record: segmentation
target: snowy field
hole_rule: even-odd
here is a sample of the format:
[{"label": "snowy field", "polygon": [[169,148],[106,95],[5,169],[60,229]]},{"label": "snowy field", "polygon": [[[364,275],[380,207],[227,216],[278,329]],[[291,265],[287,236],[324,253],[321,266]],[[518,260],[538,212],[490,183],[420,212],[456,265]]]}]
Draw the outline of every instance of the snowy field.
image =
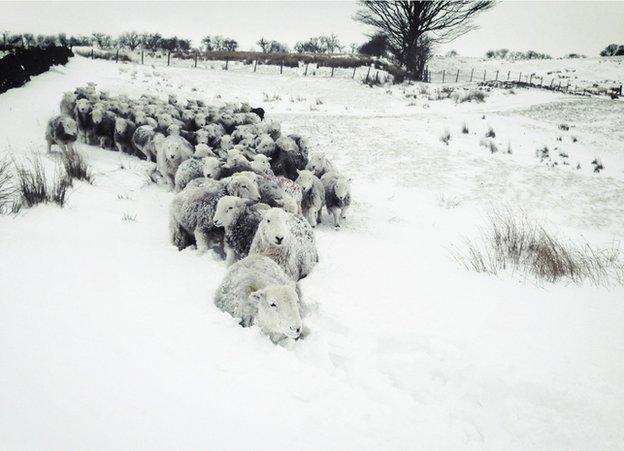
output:
[{"label": "snowy field", "polygon": [[[180,252],[168,242],[167,215],[172,193],[147,181],[147,162],[81,144],[80,148],[95,173],[95,184],[76,183],[64,209],[47,204],[0,219],[0,448],[9,450],[128,449],[266,449],[405,450],[410,449],[615,450],[624,448],[624,288],[540,283],[517,272],[491,276],[466,271],[452,256],[452,251],[483,228],[488,214],[499,207],[522,211],[557,235],[600,247],[619,246],[624,238],[624,102],[601,98],[582,98],[534,90],[492,91],[483,104],[433,100],[417,86],[368,87],[351,80],[141,66],[74,58],[64,67],[57,67],[0,96],[0,154],[21,158],[33,152],[45,154],[44,125],[57,110],[62,93],[91,81],[112,94],[172,93],[209,100],[248,100],[282,122],[283,131],[308,135],[313,150],[323,150],[352,181],[352,213],[340,232],[326,224],[315,230],[321,262],[301,284],[308,311],[305,338],[285,347],[275,346],[254,328],[244,329],[212,304],[213,293],[226,272],[224,262],[190,249]],[[500,151],[492,154],[479,144],[490,126]],[[536,158],[537,148],[549,147],[549,159]],[[605,169],[595,174],[591,161],[600,158]],[[446,128],[452,136],[447,146],[438,139]],[[460,134],[464,121],[471,132]]]}]

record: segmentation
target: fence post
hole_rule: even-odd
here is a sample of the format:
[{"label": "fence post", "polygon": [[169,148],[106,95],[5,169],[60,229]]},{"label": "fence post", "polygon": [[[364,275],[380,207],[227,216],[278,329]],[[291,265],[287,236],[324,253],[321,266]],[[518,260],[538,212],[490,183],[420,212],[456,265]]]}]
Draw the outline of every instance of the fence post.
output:
[{"label": "fence post", "polygon": [[197,68],[198,56],[197,52],[195,52],[194,61],[194,67]]},{"label": "fence post", "polygon": [[254,73],[256,72],[258,60],[256,59],[254,62]]},{"label": "fence post", "polygon": [[521,82],[521,79],[522,73],[520,72],[518,81]]},{"label": "fence post", "polygon": [[366,82],[370,81],[369,80],[369,76],[371,68],[369,65],[368,70],[366,77]]},{"label": "fence post", "polygon": [[144,62],[144,52],[142,48],[141,53],[141,63],[143,66]]},{"label": "fence post", "polygon": [[472,68],[470,78],[470,82],[474,81],[473,80],[474,68]]},{"label": "fence post", "polygon": [[550,86],[552,88],[554,82],[554,78],[552,78]]},{"label": "fence post", "polygon": [[171,51],[168,51],[167,67],[168,66],[170,66],[170,63]]},{"label": "fence post", "polygon": [[358,66],[354,67],[353,73],[352,75],[352,79],[354,79],[356,72],[357,67]]},{"label": "fence post", "polygon": [[309,63],[306,63],[305,72],[304,71],[304,76],[307,76],[308,68]]},{"label": "fence post", "polygon": [[94,59],[94,51],[92,47],[91,52],[91,59]]},{"label": "fence post", "polygon": [[118,63],[119,59],[119,49],[117,49],[116,52],[116,58],[115,62]]},{"label": "fence post", "polygon": [[283,61],[281,61],[280,66],[280,74],[284,73],[283,72]]},{"label": "fence post", "polygon": [[457,71],[456,78],[455,82],[457,83],[458,82],[460,70],[458,69]]},{"label": "fence post", "polygon": [[619,88],[619,94],[621,97],[623,90],[623,85],[621,84]]},{"label": "fence post", "polygon": [[483,81],[487,80],[486,79],[486,71],[484,68]]},{"label": "fence post", "polygon": [[499,70],[496,71],[495,81],[498,81]]},{"label": "fence post", "polygon": [[534,74],[531,74],[530,77],[529,81],[529,85],[532,85],[532,79]]},{"label": "fence post", "polygon": [[445,83],[445,70],[443,70],[442,75],[442,83]]},{"label": "fence post", "polygon": [[377,83],[379,83],[379,69],[378,71],[377,69],[375,78]]},{"label": "fence post", "polygon": [[540,79],[540,87],[544,86],[543,85],[543,76],[541,76]]},{"label": "fence post", "polygon": [[569,81],[566,87],[566,93],[569,89],[570,85]]},{"label": "fence post", "polygon": [[510,79],[510,75],[511,71],[508,71],[507,80],[508,82]]},{"label": "fence post", "polygon": [[226,57],[226,62],[225,69],[227,72],[228,68],[229,58],[228,60]]},{"label": "fence post", "polygon": [[334,75],[334,66],[332,66],[331,77],[335,76]]}]

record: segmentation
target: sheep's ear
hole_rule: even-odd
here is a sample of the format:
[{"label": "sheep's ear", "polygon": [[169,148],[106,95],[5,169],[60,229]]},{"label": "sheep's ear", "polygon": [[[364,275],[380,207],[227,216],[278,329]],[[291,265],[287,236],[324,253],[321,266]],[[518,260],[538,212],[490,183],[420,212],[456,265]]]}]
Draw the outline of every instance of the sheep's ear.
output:
[{"label": "sheep's ear", "polygon": [[270,161],[272,160],[272,158],[267,156],[267,160]]},{"label": "sheep's ear", "polygon": [[296,170],[297,174],[301,175],[299,174],[301,174],[301,170],[297,169]]}]

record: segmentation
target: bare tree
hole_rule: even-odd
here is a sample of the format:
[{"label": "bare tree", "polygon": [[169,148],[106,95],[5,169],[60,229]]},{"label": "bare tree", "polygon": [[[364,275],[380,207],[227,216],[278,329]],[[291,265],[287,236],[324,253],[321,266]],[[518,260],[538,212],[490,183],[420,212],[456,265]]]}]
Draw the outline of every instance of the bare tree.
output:
[{"label": "bare tree", "polygon": [[131,31],[129,32],[125,32],[120,35],[118,39],[119,44],[123,47],[127,47],[129,50],[134,51],[141,43],[141,38],[139,34],[135,31]]},{"label": "bare tree", "polygon": [[112,45],[113,41],[111,36],[107,34],[99,32],[94,32],[96,33],[92,33],[92,38],[99,48],[110,48]]},{"label": "bare tree", "polygon": [[425,54],[430,53],[419,50],[419,45],[425,42],[429,45],[436,43],[448,42],[476,28],[472,21],[475,15],[489,9],[494,6],[494,1],[486,0],[434,0],[430,1],[422,0],[398,0],[388,1],[360,0],[361,9],[356,13],[354,18],[359,21],[376,29],[387,36],[390,49],[399,63],[405,65],[409,76],[418,79],[422,79],[424,66],[424,62],[418,60]]},{"label": "bare tree", "polygon": [[270,41],[266,40],[263,36],[261,39],[256,42],[256,43],[261,49],[262,53],[268,53],[270,46]]}]

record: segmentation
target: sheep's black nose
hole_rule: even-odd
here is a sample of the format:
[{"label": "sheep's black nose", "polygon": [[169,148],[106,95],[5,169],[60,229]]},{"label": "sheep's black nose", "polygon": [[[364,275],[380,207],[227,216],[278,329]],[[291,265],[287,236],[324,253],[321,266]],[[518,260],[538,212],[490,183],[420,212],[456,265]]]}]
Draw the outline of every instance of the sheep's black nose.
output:
[{"label": "sheep's black nose", "polygon": [[299,334],[301,332],[301,328],[297,328],[296,327],[295,332]]},{"label": "sheep's black nose", "polygon": [[279,244],[281,244],[283,240],[283,237],[277,237],[276,235],[276,242]]}]

